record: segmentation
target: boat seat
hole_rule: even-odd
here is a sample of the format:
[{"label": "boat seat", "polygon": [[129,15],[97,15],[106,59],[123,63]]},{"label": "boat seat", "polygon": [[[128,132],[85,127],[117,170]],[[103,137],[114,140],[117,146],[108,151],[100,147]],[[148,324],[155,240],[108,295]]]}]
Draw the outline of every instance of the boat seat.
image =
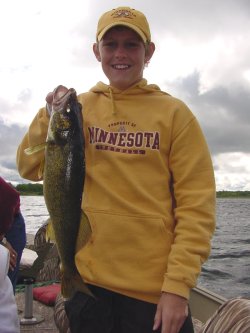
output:
[{"label": "boat seat", "polygon": [[26,268],[21,270],[19,274],[19,280],[22,281],[26,277],[32,277],[37,282],[41,282],[53,280],[58,282],[60,279],[60,261],[57,249],[56,244],[52,242],[46,240],[46,229],[48,224],[47,220],[38,230],[34,238],[34,245],[30,248],[37,253],[38,257],[34,262],[32,266]]},{"label": "boat seat", "polygon": [[250,299],[242,298],[232,298],[227,301],[221,305],[211,318],[207,321],[199,333],[250,333]]},{"label": "boat seat", "polygon": [[46,230],[48,225],[48,221],[46,221],[39,229],[36,234],[35,237],[34,242],[34,246],[37,252],[38,252],[49,244],[50,244],[50,248],[46,255],[46,256],[43,261],[43,265],[40,269],[37,275],[36,280],[37,281],[48,281],[52,280],[59,281],[60,279],[60,260],[56,244],[50,241],[47,241],[46,236]]},{"label": "boat seat", "polygon": [[71,331],[69,327],[69,323],[65,310],[64,304],[64,300],[60,292],[57,296],[55,303],[54,310],[54,320],[57,327],[60,333],[71,333]]}]

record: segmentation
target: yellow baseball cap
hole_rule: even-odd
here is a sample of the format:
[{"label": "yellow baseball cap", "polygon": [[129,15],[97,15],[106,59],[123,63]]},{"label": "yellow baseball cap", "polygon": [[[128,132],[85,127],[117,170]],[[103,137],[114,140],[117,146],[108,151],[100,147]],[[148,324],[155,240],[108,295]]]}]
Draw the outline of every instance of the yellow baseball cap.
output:
[{"label": "yellow baseball cap", "polygon": [[129,7],[119,7],[104,13],[100,18],[98,22],[96,37],[97,41],[101,40],[106,32],[113,27],[120,25],[122,25],[132,29],[141,37],[144,43],[151,41],[151,35],[149,25],[147,20],[145,16],[142,12],[136,10]]}]

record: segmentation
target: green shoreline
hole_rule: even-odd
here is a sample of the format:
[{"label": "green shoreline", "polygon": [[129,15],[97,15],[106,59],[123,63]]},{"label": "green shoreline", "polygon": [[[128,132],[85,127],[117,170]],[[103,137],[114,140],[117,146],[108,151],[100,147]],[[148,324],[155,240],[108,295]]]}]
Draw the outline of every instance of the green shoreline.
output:
[{"label": "green shoreline", "polygon": [[[43,184],[37,183],[30,183],[26,184],[19,184],[15,186],[14,186],[19,193],[23,196],[37,196],[35,195],[42,196],[43,194]],[[216,197],[219,198],[250,198],[250,191],[217,191],[216,193]]]},{"label": "green shoreline", "polygon": [[216,197],[219,198],[250,198],[250,191],[220,191],[216,192]]}]

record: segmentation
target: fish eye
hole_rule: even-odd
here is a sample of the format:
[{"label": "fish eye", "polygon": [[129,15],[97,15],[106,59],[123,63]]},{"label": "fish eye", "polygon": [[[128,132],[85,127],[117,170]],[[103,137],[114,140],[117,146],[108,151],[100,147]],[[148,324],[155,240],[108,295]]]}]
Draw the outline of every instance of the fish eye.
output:
[{"label": "fish eye", "polygon": [[67,106],[66,112],[69,113],[71,112],[70,106]]}]

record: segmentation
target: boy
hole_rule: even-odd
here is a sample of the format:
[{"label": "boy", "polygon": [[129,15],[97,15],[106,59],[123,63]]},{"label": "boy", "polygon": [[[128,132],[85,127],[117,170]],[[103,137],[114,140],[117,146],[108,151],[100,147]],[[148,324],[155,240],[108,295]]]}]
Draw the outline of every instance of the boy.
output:
[{"label": "boy", "polygon": [[[193,329],[188,304],[190,289],[195,286],[202,264],[209,254],[211,237],[214,230],[215,208],[215,188],[213,170],[209,151],[197,121],[185,104],[162,91],[155,85],[148,85],[143,76],[143,69],[154,53],[155,46],[152,42],[148,22],[142,13],[128,7],[120,7],[103,14],[98,23],[94,53],[109,81],[109,85],[100,82],[88,92],[77,96],[83,106],[86,164],[86,174],[82,207],[89,219],[92,229],[92,235],[87,245],[76,253],[75,260],[79,272],[97,299],[89,299],[79,292],[65,304],[72,332],[146,333],[154,331],[164,333],[192,333]],[[36,116],[18,149],[17,164],[22,177],[38,181],[38,170],[44,153],[25,156],[24,149],[41,143],[46,140],[51,105],[66,92],[67,88],[61,86],[47,96],[47,108],[42,108]]]}]

